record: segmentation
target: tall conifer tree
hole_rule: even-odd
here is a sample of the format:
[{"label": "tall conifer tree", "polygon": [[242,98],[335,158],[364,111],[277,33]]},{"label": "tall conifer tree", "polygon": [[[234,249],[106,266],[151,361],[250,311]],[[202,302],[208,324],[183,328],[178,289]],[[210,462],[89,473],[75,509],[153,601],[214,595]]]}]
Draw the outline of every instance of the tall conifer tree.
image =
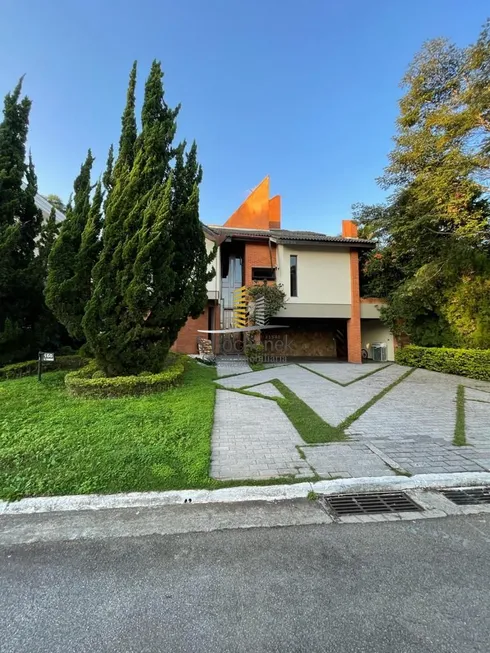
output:
[{"label": "tall conifer tree", "polygon": [[3,119],[0,125],[0,364],[24,358],[32,354],[38,345],[36,340],[38,331],[37,326],[39,308],[42,303],[42,281],[39,277],[36,260],[36,242],[41,230],[42,214],[35,204],[37,181],[31,157],[26,162],[26,147],[31,101],[26,97],[21,98],[22,78],[12,93],[7,94],[4,103]]},{"label": "tall conifer tree", "polygon": [[[137,136],[134,125],[136,66],[131,72],[118,155],[111,178],[111,187],[106,200],[102,251],[94,272],[94,289],[83,323],[87,340],[101,368],[109,375],[137,374],[143,371],[159,372],[178,332],[190,315],[198,316],[205,307],[206,297],[202,291],[208,276],[202,261],[206,254],[203,232],[198,217],[198,187],[201,175],[194,146],[183,164],[184,146],[176,149],[173,144],[179,107],[172,109],[165,103],[160,62],[153,62],[146,84],[141,117],[142,130]],[[186,242],[176,242],[181,237],[187,238]]]},{"label": "tall conifer tree", "polygon": [[59,235],[53,246],[49,257],[47,282],[45,291],[46,303],[56,317],[66,328],[68,332],[74,339],[82,341],[84,337],[81,322],[89,296],[78,285],[79,279],[77,275],[77,260],[82,241],[82,236],[88,220],[90,211],[90,198],[91,186],[90,175],[94,159],[90,150],[74,183],[74,190],[73,203],[67,207],[66,217],[61,226]]}]

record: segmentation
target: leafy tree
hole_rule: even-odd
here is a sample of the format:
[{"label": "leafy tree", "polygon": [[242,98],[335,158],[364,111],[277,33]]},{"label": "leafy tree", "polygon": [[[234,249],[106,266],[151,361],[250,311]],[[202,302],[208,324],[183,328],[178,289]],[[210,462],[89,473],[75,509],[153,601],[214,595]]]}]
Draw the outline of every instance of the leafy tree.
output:
[{"label": "leafy tree", "polygon": [[0,364],[21,359],[35,351],[37,345],[39,307],[42,303],[42,281],[39,277],[36,259],[36,241],[41,230],[42,213],[36,206],[37,181],[31,156],[26,163],[26,143],[31,102],[27,97],[21,98],[22,78],[12,92],[6,95],[4,103],[3,120],[0,124]]},{"label": "leafy tree", "polygon": [[198,316],[204,309],[208,298],[202,291],[208,277],[203,261],[208,260],[203,233],[198,218],[198,187],[201,177],[195,145],[184,158],[185,144],[173,147],[179,108],[169,109],[164,99],[161,64],[155,60],[146,83],[141,118],[141,132],[137,134],[135,112],[136,63],[131,71],[117,159],[108,165],[109,172],[103,182],[108,191],[106,199],[102,251],[93,272],[94,287],[92,297],[87,306],[83,324],[88,343],[103,371],[110,376],[160,371],[178,332],[189,316]]},{"label": "leafy tree", "polygon": [[400,102],[400,113],[394,149],[381,184],[395,191],[386,207],[356,207],[355,214],[361,229],[378,240],[378,247],[363,258],[362,265],[362,285],[365,293],[389,298],[389,307],[382,312],[383,319],[395,333],[407,332],[415,343],[423,345],[489,346],[487,281],[490,277],[490,211],[487,182],[490,169],[490,52],[489,22],[475,44],[465,49],[459,49],[443,39],[437,39],[426,44],[415,58],[403,80],[406,92]]},{"label": "leafy tree", "polygon": [[56,209],[62,213],[64,214],[66,210],[66,207],[61,199],[58,195],[54,194],[50,194],[46,196],[46,198],[51,205]]},{"label": "leafy tree", "polygon": [[46,302],[48,306],[74,339],[82,341],[84,337],[81,323],[87,301],[90,295],[85,288],[79,288],[78,257],[83,235],[90,214],[90,196],[91,188],[90,175],[94,159],[89,149],[85,162],[81,166],[80,173],[74,183],[74,192],[73,205],[68,205],[65,219],[62,223],[59,234],[50,252],[48,264],[48,274],[45,292]]}]

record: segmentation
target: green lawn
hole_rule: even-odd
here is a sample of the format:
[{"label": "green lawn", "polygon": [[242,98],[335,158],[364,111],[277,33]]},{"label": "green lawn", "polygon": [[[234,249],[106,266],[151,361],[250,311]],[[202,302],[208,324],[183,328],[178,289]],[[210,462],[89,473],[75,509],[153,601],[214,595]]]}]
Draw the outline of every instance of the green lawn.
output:
[{"label": "green lawn", "polygon": [[40,384],[35,377],[0,382],[0,499],[11,499],[32,496],[213,487],[218,485],[209,478],[210,447],[215,395],[215,369],[189,362],[182,386],[161,393],[135,398],[107,399],[80,399],[67,396],[64,385],[64,371],[45,374]]}]

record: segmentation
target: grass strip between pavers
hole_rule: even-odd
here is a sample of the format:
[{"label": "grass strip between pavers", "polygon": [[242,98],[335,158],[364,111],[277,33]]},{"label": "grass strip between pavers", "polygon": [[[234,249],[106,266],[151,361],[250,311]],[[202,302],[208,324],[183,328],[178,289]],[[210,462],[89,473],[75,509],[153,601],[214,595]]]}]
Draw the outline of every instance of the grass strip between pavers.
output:
[{"label": "grass strip between pavers", "polygon": [[465,387],[461,384],[457,386],[456,409],[456,418],[453,442],[454,446],[464,446],[467,444],[465,430]]},{"label": "grass strip between pavers", "polygon": [[414,372],[414,368],[411,368],[392,383],[386,387],[357,410],[353,413],[340,424],[338,428],[344,430],[348,428],[358,419],[371,407],[386,395],[390,391]]},{"label": "grass strip between pavers", "polygon": [[318,371],[310,369],[310,368],[303,364],[296,363],[297,366],[303,369],[342,387],[347,387],[372,375],[391,366],[394,363],[388,363],[381,367],[373,369],[362,375],[346,383],[342,383]]},{"label": "grass strip between pavers", "polygon": [[305,442],[309,444],[315,444],[344,441],[348,439],[348,435],[344,432],[371,407],[401,382],[414,372],[414,368],[411,368],[382,390],[336,427],[329,424],[325,421],[311,408],[281,381],[277,379],[272,379],[267,382],[272,384],[283,394],[283,398],[279,397],[269,397],[252,391],[253,386],[248,386],[241,388],[231,388],[218,385],[219,389],[226,390],[260,398],[275,401],[282,409]]},{"label": "grass strip between pavers", "polygon": [[305,442],[314,444],[345,440],[346,436],[336,428],[331,426],[325,421],[293,392],[278,379],[273,379],[267,382],[274,385],[283,395],[283,397],[266,396],[255,392],[250,389],[255,386],[250,386],[242,388],[233,388],[222,386],[218,384],[216,388],[275,402],[279,405]]},{"label": "grass strip between pavers", "polygon": [[346,440],[346,436],[342,429],[332,426],[326,422],[311,408],[283,383],[279,379],[274,379],[270,382],[283,394],[284,398],[276,398],[277,402],[305,442],[310,443],[323,443]]}]

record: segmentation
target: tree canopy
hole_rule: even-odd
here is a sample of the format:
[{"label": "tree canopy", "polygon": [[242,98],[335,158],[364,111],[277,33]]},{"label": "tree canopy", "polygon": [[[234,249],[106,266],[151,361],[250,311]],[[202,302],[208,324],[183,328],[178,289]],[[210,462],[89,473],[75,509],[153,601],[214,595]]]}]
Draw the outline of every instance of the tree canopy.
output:
[{"label": "tree canopy", "polygon": [[362,280],[364,293],[388,298],[390,306],[383,311],[383,318],[396,334],[407,333],[416,344],[476,347],[490,347],[490,206],[489,202],[490,154],[490,23],[486,23],[476,43],[461,49],[443,39],[436,39],[425,44],[410,66],[402,82],[405,93],[401,100],[394,148],[384,175],[380,180],[382,186],[392,190],[390,201],[384,206],[356,205],[354,215],[363,234],[378,239],[378,247],[362,261]]}]

